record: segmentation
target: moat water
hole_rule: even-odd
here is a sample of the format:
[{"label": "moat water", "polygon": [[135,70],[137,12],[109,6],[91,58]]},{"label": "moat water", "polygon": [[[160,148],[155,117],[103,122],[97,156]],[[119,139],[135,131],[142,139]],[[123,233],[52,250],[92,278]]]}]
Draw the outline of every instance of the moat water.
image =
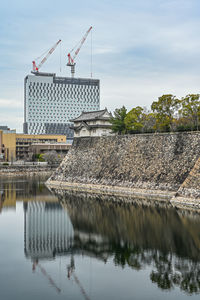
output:
[{"label": "moat water", "polygon": [[97,300],[116,299],[153,299],[199,299],[200,287],[200,215],[158,205],[150,206],[137,202],[133,205],[107,202],[98,197],[92,199],[83,194],[78,196],[71,193],[57,196],[51,193],[44,184],[45,179],[37,178],[28,179],[19,177],[13,178],[4,178],[0,177],[0,300],[35,299],[39,300],[64,299],[93,299]]}]

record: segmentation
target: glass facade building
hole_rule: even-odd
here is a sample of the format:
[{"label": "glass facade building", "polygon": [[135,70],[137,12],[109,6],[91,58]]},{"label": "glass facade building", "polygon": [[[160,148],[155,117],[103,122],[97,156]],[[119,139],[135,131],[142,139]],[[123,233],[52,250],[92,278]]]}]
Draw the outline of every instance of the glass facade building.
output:
[{"label": "glass facade building", "polygon": [[33,134],[66,134],[68,139],[73,137],[73,131],[69,127],[73,124],[70,124],[70,120],[75,118],[80,115],[84,111],[94,111],[100,109],[100,84],[99,80],[95,79],[78,78],[58,77],[51,73],[39,73],[36,75],[26,75],[24,82],[24,133]]}]

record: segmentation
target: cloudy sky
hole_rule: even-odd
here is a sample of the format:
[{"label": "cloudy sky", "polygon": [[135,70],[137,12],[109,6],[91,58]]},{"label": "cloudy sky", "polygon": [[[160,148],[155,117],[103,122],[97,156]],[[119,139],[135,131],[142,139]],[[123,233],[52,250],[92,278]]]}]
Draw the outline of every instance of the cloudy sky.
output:
[{"label": "cloudy sky", "polygon": [[[31,72],[32,61],[52,46],[58,39],[62,39],[62,45],[58,47],[40,70],[46,72],[55,72],[59,76],[70,76],[70,70],[66,65],[68,52],[81,38],[89,27],[93,25],[92,40],[93,77],[101,80],[101,108],[107,107],[111,111],[124,105],[129,109],[137,105],[150,107],[151,103],[163,94],[170,93],[180,97],[190,93],[200,93],[200,0],[78,0],[74,1],[62,0],[42,0],[26,1],[22,0],[14,1],[8,0],[1,3],[0,14],[0,125],[7,125],[12,128],[16,128],[18,132],[22,132],[23,116],[23,91],[24,77]],[[76,77],[90,77],[91,63],[91,37],[89,35],[76,60]]]}]

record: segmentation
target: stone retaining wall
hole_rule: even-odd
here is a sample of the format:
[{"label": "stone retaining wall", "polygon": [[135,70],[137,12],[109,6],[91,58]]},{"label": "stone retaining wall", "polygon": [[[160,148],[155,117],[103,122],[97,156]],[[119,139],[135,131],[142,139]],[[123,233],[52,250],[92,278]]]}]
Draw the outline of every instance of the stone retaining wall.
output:
[{"label": "stone retaining wall", "polygon": [[141,134],[136,135],[118,136],[83,138],[79,138],[75,139],[72,147],[59,167],[53,174],[48,182],[55,181],[62,182],[115,186],[122,187],[169,191],[177,191],[180,186],[185,180],[200,156],[200,132],[188,132],[186,133]]},{"label": "stone retaining wall", "polygon": [[191,195],[195,198],[200,198],[200,156],[186,179],[182,184],[179,189],[177,193],[177,196],[183,195],[181,196],[191,197]]},{"label": "stone retaining wall", "polygon": [[186,179],[180,186],[178,190],[171,200],[171,203],[176,206],[181,207],[189,206],[193,208],[200,208],[200,156]]}]

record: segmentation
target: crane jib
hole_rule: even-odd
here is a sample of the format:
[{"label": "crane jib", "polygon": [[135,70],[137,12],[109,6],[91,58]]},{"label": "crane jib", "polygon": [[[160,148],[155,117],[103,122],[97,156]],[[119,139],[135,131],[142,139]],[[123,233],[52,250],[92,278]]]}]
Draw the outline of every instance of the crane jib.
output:
[{"label": "crane jib", "polygon": [[37,70],[38,71],[44,63],[53,52],[56,48],[57,46],[61,41],[61,39],[59,39],[53,47],[49,50],[47,54],[42,60],[37,67],[35,61],[31,62],[33,63],[33,71]]},{"label": "crane jib", "polygon": [[72,58],[70,53],[73,52],[75,47],[73,49],[68,55],[68,62],[67,66],[70,66],[71,67],[71,71],[72,77],[74,77],[75,69],[75,63],[74,61],[79,52],[87,37],[92,28],[92,26],[90,26],[90,27],[85,34],[81,40],[79,44],[79,46],[75,52],[73,58]]}]

